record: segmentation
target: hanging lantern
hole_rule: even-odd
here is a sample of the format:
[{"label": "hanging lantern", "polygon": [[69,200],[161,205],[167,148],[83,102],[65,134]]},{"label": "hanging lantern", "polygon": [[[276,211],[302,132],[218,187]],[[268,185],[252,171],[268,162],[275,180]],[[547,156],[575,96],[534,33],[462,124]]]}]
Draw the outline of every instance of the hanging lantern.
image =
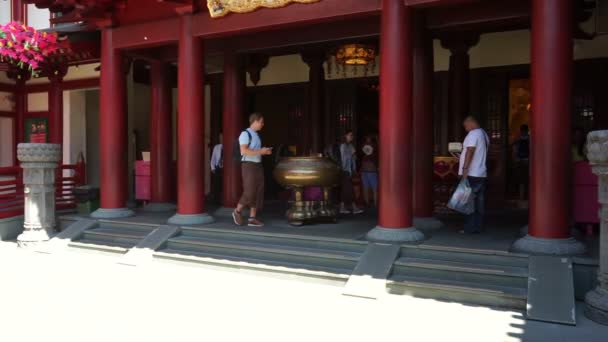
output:
[{"label": "hanging lantern", "polygon": [[375,61],[376,53],[374,47],[368,45],[358,44],[346,44],[339,47],[336,51],[336,62],[343,65],[364,66],[369,64]]}]

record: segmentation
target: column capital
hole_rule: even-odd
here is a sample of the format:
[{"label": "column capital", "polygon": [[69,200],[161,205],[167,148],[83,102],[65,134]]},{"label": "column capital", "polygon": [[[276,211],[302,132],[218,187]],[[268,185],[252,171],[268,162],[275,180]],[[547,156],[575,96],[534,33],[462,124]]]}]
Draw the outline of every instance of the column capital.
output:
[{"label": "column capital", "polygon": [[307,64],[311,69],[316,67],[317,68],[321,66],[322,66],[325,61],[327,56],[325,52],[321,50],[308,50],[301,53],[300,54],[301,57],[303,62]]},{"label": "column capital", "polygon": [[31,77],[31,72],[28,71],[20,68],[15,67],[17,66],[10,65],[9,68],[6,72],[7,77],[17,82],[27,82]]},{"label": "column capital", "polygon": [[468,54],[469,49],[474,46],[479,42],[479,34],[475,33],[453,33],[451,34],[444,34],[440,37],[440,41],[443,48],[448,49],[454,55]]},{"label": "column capital", "polygon": [[50,81],[53,82],[61,82],[67,73],[69,68],[67,65],[63,64],[58,64],[56,65],[49,65],[46,69],[46,74]]},{"label": "column capital", "polygon": [[258,84],[260,80],[260,76],[261,70],[267,66],[269,61],[268,55],[260,54],[249,54],[246,58],[246,71],[249,73],[250,79],[254,85]]}]

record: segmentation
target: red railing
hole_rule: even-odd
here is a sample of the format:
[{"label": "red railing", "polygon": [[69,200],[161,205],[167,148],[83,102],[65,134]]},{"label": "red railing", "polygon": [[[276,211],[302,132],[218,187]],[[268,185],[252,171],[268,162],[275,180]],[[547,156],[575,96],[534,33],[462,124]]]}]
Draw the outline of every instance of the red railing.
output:
[{"label": "red railing", "polygon": [[[0,167],[0,219],[16,216],[23,215],[24,200],[22,171],[21,167]],[[75,187],[86,184],[86,165],[80,157],[76,164],[62,165],[57,175],[56,180],[57,187],[56,192],[56,206],[57,210],[75,209],[76,205],[76,200],[74,192]]]},{"label": "red railing", "polygon": [[2,167],[0,170],[0,219],[14,216],[23,215],[23,206],[24,202],[23,197],[23,192],[22,169],[19,167]]}]

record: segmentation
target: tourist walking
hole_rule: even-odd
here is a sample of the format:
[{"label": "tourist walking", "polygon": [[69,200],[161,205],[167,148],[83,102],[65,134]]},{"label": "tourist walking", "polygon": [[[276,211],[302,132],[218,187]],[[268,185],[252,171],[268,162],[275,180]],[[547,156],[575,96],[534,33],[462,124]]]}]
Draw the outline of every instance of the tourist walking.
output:
[{"label": "tourist walking", "polygon": [[352,178],[357,169],[356,164],[356,150],[353,144],[354,139],[354,135],[352,131],[347,131],[344,136],[344,140],[340,147],[340,152],[342,172],[341,191],[341,196],[340,213],[346,214],[348,213],[359,214],[364,211],[357,207],[354,201],[354,191],[352,182]]},{"label": "tourist walking", "polygon": [[459,232],[470,234],[483,232],[483,218],[485,210],[485,195],[487,175],[486,161],[489,142],[489,138],[485,131],[481,128],[478,121],[474,117],[470,116],[464,120],[463,125],[465,129],[468,133],[463,142],[463,148],[459,162],[459,174],[463,180],[468,180],[472,190],[475,208],[474,212],[466,216],[465,227]]},{"label": "tourist walking", "polygon": [[262,156],[272,154],[272,148],[262,147],[262,142],[258,133],[264,126],[264,117],[259,113],[252,113],[249,118],[250,127],[241,133],[238,140],[240,151],[240,157],[242,173],[243,193],[232,215],[236,225],[243,225],[244,221],[242,215],[242,210],[248,206],[250,214],[247,224],[248,226],[259,227],[265,225],[257,216],[258,211],[262,209],[264,197],[264,170],[262,164]]},{"label": "tourist walking", "polygon": [[[361,164],[361,175],[363,186],[363,194],[366,205],[370,207],[372,206],[377,207],[378,181],[378,157],[377,145],[375,145],[371,136],[366,136],[362,150],[363,154]],[[370,201],[369,194],[371,190],[373,197],[373,205]]]}]

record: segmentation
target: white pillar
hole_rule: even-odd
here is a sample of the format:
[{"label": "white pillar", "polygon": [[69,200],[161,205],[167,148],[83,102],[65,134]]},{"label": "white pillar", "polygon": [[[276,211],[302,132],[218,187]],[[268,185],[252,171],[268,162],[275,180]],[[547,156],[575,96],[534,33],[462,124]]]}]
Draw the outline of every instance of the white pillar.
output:
[{"label": "white pillar", "polygon": [[23,169],[24,195],[24,232],[17,237],[19,247],[26,247],[34,245],[40,242],[49,240],[53,233],[55,225],[55,170],[62,155],[61,145],[57,144],[45,144],[19,143],[17,151],[17,155]]},{"label": "white pillar", "polygon": [[598,284],[596,288],[586,294],[585,301],[586,302],[585,315],[596,322],[603,324],[608,325],[608,130],[590,132],[587,139],[587,156],[591,164],[593,172],[598,176],[598,201],[601,206],[599,214],[600,216],[600,234]]}]

